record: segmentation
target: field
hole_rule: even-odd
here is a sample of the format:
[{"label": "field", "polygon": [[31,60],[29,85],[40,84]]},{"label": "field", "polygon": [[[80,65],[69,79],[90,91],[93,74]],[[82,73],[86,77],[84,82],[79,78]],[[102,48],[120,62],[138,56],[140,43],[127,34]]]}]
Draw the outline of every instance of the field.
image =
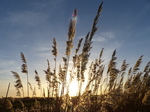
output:
[{"label": "field", "polygon": [[[92,45],[92,39],[94,35],[98,29],[97,24],[99,20],[100,14],[102,12],[102,8],[103,2],[102,2],[99,7],[96,15],[94,19],[91,31],[87,33],[84,39],[82,37],[79,41],[76,49],[74,54],[72,53],[74,44],[73,45],[73,40],[75,36],[76,30],[76,24],[77,10],[75,9],[71,20],[69,25],[68,34],[68,39],[66,42],[66,48],[65,57],[62,57],[63,61],[63,65],[59,65],[59,68],[56,68],[57,64],[57,54],[58,56],[57,43],[56,38],[53,39],[52,53],[54,57],[55,66],[53,71],[51,68],[49,59],[47,62],[47,68],[44,72],[46,76],[46,80],[48,84],[46,91],[42,87],[41,81],[37,71],[35,69],[35,79],[39,88],[41,91],[42,97],[35,97],[36,93],[32,86],[28,80],[28,70],[27,61],[24,54],[21,51],[21,56],[22,64],[21,68],[22,72],[27,75],[27,97],[24,97],[24,88],[20,77],[18,73],[14,71],[11,71],[15,79],[16,96],[19,96],[16,98],[12,98],[6,97],[0,99],[0,112],[150,112],[150,63],[149,61],[141,71],[140,67],[142,62],[143,55],[138,58],[134,66],[129,68],[129,64],[124,60],[119,68],[116,67],[117,63],[116,50],[113,51],[111,58],[106,68],[104,64],[103,55],[104,48],[102,48],[99,54],[98,58],[91,62],[89,62],[90,52]],[[75,97],[69,96],[69,85],[74,78],[77,82],[78,90]],[[69,62],[71,59],[73,64],[70,66]],[[31,98],[29,95],[29,91],[33,94]],[[83,86],[86,81],[86,85],[83,91]]]}]

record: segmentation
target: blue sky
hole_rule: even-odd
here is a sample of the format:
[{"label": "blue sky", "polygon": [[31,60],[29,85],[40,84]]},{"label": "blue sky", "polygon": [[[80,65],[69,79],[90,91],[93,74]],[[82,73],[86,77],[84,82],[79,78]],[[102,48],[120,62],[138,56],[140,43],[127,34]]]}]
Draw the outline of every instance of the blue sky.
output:
[{"label": "blue sky", "polygon": [[[25,81],[26,75],[21,73],[20,67],[22,63],[20,57],[20,52],[23,52],[26,57],[28,63],[29,71],[29,79],[33,85],[37,83],[34,80],[34,71],[35,69],[39,72],[42,79],[45,80],[45,75],[43,71],[47,68],[47,59],[49,59],[53,67],[53,57],[51,52],[52,48],[52,40],[55,36],[58,44],[58,61],[62,61],[61,57],[65,55],[65,42],[67,39],[67,35],[69,22],[74,9],[77,8],[78,10],[78,16],[76,28],[76,36],[74,40],[74,46],[77,46],[77,43],[80,38],[85,36],[90,29],[98,7],[102,0],[0,0],[0,89],[0,96],[5,96],[8,84],[10,81],[11,85],[9,96],[15,96],[15,89],[13,85],[15,80],[13,76],[10,71],[12,70],[18,72],[22,78],[23,84]],[[101,27],[94,36],[93,41],[90,60],[93,60],[98,57],[101,48],[104,48],[104,54],[103,58],[108,62],[110,59],[112,52],[117,49],[118,64],[122,62],[125,58],[131,67],[141,55],[144,55],[143,60],[143,64],[146,64],[150,59],[150,21],[150,0],[104,0],[103,9],[98,26]],[[42,82],[46,84],[46,80]]]}]

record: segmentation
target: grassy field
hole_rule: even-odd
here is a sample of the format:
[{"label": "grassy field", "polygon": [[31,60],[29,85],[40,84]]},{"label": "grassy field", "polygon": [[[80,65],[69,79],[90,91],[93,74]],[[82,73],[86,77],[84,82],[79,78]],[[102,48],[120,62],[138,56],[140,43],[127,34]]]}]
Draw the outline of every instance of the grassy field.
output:
[{"label": "grassy field", "polygon": [[[53,39],[52,54],[54,57],[55,66],[54,70],[51,70],[49,60],[47,60],[47,68],[44,72],[48,83],[46,91],[42,87],[41,81],[37,71],[35,69],[35,79],[37,83],[38,87],[41,91],[42,97],[33,97],[36,95],[35,91],[32,86],[28,80],[28,70],[27,61],[24,54],[21,51],[21,56],[22,64],[21,68],[22,72],[27,75],[27,95],[28,97],[24,97],[24,88],[20,77],[18,73],[14,71],[11,71],[15,79],[16,96],[21,96],[24,98],[0,98],[0,112],[150,112],[150,62],[147,63],[142,71],[140,68],[142,61],[143,55],[138,58],[134,66],[129,68],[129,64],[124,60],[119,68],[116,67],[117,63],[116,50],[113,51],[112,56],[106,68],[103,59],[102,59],[104,48],[102,48],[97,58],[93,61],[89,63],[90,52],[92,45],[92,39],[94,35],[98,29],[97,24],[99,20],[100,14],[102,12],[102,8],[103,2],[102,2],[99,7],[96,15],[94,19],[91,31],[87,33],[86,37],[80,39],[76,48],[74,54],[72,53],[74,44],[73,45],[73,40],[75,36],[76,30],[76,25],[77,9],[74,10],[73,17],[70,22],[68,30],[68,39],[66,42],[66,48],[65,57],[62,57],[63,61],[63,65],[59,65],[59,68],[56,68],[57,64],[57,57],[58,53],[57,46],[57,42],[55,38]],[[71,97],[69,94],[69,85],[72,81],[72,79],[76,79],[78,90],[75,97]],[[34,94],[31,99],[29,96],[29,91]],[[83,91],[82,87],[85,82],[85,79],[87,83]],[[73,62],[72,66],[70,67],[69,61]],[[84,77],[88,77],[87,81]],[[71,78],[67,79],[68,75]],[[44,94],[47,93],[47,96]]]}]

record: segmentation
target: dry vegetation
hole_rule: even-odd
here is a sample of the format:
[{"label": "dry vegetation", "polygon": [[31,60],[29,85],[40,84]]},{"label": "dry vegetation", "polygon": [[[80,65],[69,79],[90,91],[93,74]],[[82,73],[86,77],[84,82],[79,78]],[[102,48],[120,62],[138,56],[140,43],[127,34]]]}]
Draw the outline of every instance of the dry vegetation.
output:
[{"label": "dry vegetation", "polygon": [[[12,98],[2,98],[0,101],[0,111],[3,112],[39,112],[150,112],[150,74],[149,76],[150,69],[150,62],[148,62],[144,69],[145,70],[140,70],[140,64],[141,66],[143,56],[140,57],[135,64],[134,67],[128,68],[129,64],[127,64],[126,60],[123,61],[121,67],[118,69],[116,66],[117,62],[116,61],[116,51],[115,49],[107,67],[105,69],[104,61],[102,57],[104,49],[100,50],[100,55],[88,66],[89,62],[90,52],[92,43],[92,39],[94,35],[98,29],[97,25],[100,14],[102,10],[102,2],[99,7],[90,32],[83,38],[80,39],[74,54],[71,59],[71,52],[73,48],[73,40],[75,36],[76,30],[76,22],[75,18],[72,18],[69,25],[68,35],[68,39],[66,42],[66,56],[62,57],[64,65],[59,65],[59,68],[57,68],[57,54],[58,56],[57,47],[57,42],[55,38],[53,40],[52,53],[54,57],[55,66],[53,71],[51,70],[49,60],[47,60],[47,68],[44,72],[48,83],[48,86],[46,90],[42,87],[41,81],[37,71],[35,69],[35,79],[37,83],[38,87],[41,91],[42,98],[36,98],[36,93],[32,86],[28,80],[28,69],[27,62],[23,53],[21,53],[21,58],[23,63],[21,68],[23,73],[27,74],[27,96],[29,97],[29,88],[33,98],[21,98],[16,99]],[[24,88],[19,75],[17,72],[11,71],[16,79],[15,85],[16,89],[16,96],[24,96]],[[69,96],[69,85],[73,79],[77,80],[78,89],[76,98]],[[82,86],[85,81],[85,77],[88,77],[87,85],[82,93]],[[69,69],[69,61],[73,61],[72,66],[70,71]],[[74,10],[74,15],[77,15],[77,10]],[[70,79],[68,80],[66,75],[70,75]],[[48,96],[45,96],[45,92],[47,92]],[[126,81],[124,77],[128,77]],[[84,71],[88,70],[88,72]]]}]

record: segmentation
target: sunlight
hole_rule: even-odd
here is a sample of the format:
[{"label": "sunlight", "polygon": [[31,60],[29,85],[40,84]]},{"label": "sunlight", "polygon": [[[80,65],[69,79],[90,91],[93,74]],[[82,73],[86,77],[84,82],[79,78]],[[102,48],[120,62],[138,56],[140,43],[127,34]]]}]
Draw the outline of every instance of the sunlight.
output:
[{"label": "sunlight", "polygon": [[77,96],[78,94],[78,83],[75,79],[70,83],[69,88],[69,95],[72,96]]}]

